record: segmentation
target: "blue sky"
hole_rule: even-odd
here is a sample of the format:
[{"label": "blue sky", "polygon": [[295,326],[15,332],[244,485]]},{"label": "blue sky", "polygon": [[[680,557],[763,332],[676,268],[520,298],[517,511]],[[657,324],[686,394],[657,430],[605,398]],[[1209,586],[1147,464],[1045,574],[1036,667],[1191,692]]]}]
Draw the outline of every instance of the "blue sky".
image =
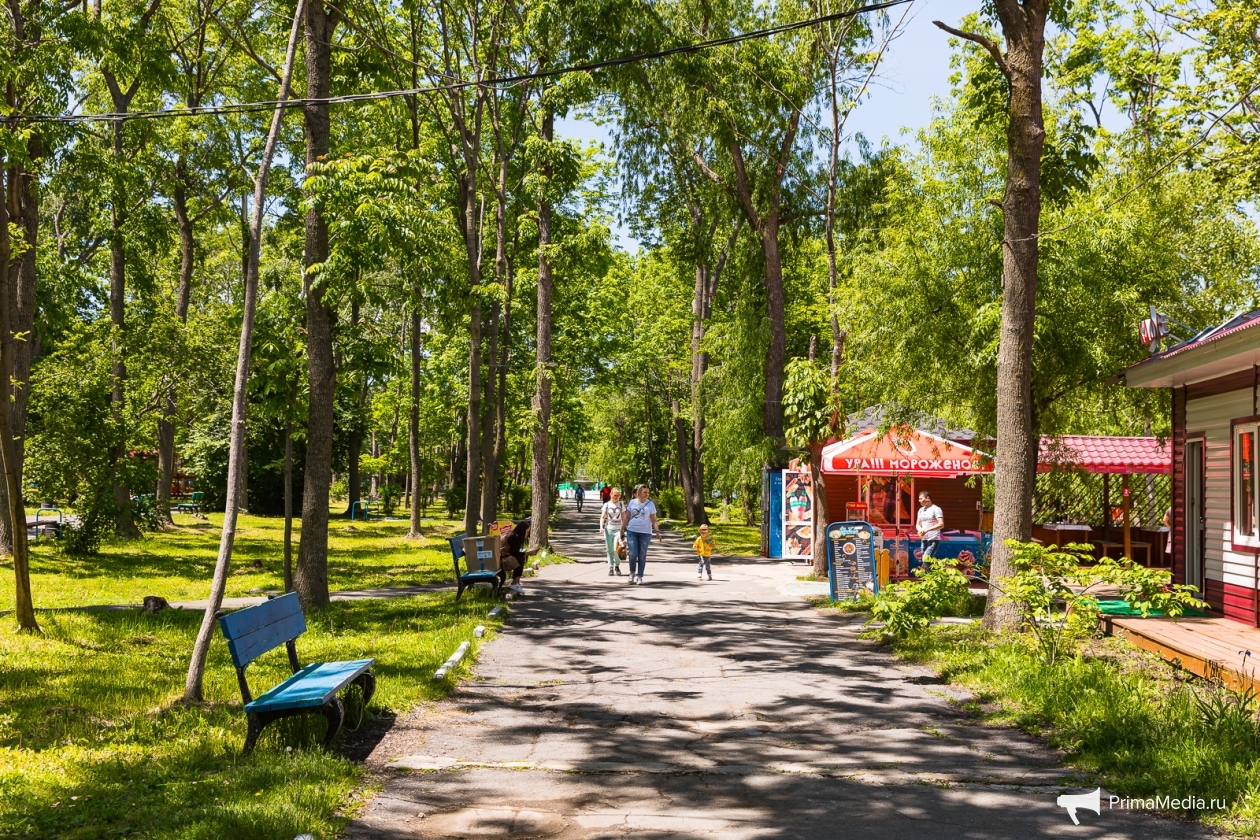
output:
[{"label": "blue sky", "polygon": [[[950,55],[947,34],[931,24],[935,18],[954,25],[967,13],[978,10],[980,0],[916,0],[900,35],[886,50],[877,77],[872,81],[868,97],[849,118],[846,131],[863,133],[875,146],[885,137],[894,143],[901,139],[901,130],[919,128],[931,119],[931,98],[949,93]],[[579,140],[608,142],[608,129],[585,120],[568,119],[557,121],[557,135]],[[623,247],[633,250],[637,245],[624,227],[616,226],[613,234]],[[894,21],[901,15],[895,8],[892,12]]]}]

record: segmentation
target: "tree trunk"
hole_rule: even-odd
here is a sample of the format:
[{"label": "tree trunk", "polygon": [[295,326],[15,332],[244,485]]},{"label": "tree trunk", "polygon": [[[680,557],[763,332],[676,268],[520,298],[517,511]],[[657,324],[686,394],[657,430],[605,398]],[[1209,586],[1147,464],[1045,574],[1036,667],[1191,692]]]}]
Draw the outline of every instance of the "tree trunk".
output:
[{"label": "tree trunk", "polygon": [[689,474],[690,489],[686,491],[686,501],[688,522],[694,525],[709,524],[705,506],[705,493],[703,459],[704,437],[703,378],[707,369],[708,355],[703,349],[703,341],[710,309],[711,284],[710,275],[712,271],[708,265],[701,264],[696,266],[696,277],[693,291],[692,314],[690,391],[691,399],[691,430],[690,465],[680,462],[681,469]]},{"label": "tree trunk", "polygon": [[467,444],[464,533],[470,535],[476,534],[480,509],[481,433],[481,364],[481,346],[482,314],[478,298],[480,279],[480,241],[476,207],[476,194],[475,167],[470,165],[468,181],[464,188],[463,221],[470,280],[473,296],[470,308],[468,371],[468,389],[469,397],[466,422]]},{"label": "tree trunk", "polygon": [[497,418],[497,375],[496,364],[498,357],[499,323],[501,306],[497,301],[492,304],[490,320],[491,324],[488,351],[489,369],[485,378],[481,436],[482,446],[482,479],[480,505],[480,516],[483,533],[488,533],[490,524],[495,520],[498,491],[497,468],[494,442],[496,437],[495,426]]},{"label": "tree trunk", "polygon": [[821,579],[828,575],[827,543],[825,530],[829,519],[826,490],[823,474],[821,470],[823,442],[817,442],[810,445],[809,464],[814,505],[813,511],[812,558],[813,571],[816,578]]},{"label": "tree trunk", "polygon": [[421,318],[418,309],[413,309],[411,319],[411,403],[408,421],[409,453],[412,477],[412,497],[410,513],[408,539],[418,539],[422,536],[421,529],[421,516],[417,500],[420,490],[419,485],[421,472],[419,436],[419,414],[421,363],[420,355],[421,349],[420,335],[421,329]]},{"label": "tree trunk", "polygon": [[284,519],[283,556],[284,589],[286,593],[293,591],[292,540],[293,507],[292,500],[292,422],[286,419],[284,446]]},{"label": "tree trunk", "polygon": [[[1004,216],[1003,261],[1003,292],[997,374],[997,436],[995,462],[995,506],[993,556],[990,578],[997,581],[1014,573],[1006,540],[1030,540],[1032,523],[1031,505],[1035,484],[1037,452],[1037,426],[1031,394],[1031,374],[1038,258],[1040,164],[1045,135],[1041,91],[1046,5],[1044,0],[997,0],[995,5],[1006,38],[1007,51],[1003,62],[995,44],[990,50],[1009,81],[1008,166],[1006,189],[1001,205]],[[1009,631],[1019,626],[1018,606],[991,596],[986,607],[983,625],[991,631]]]},{"label": "tree trunk", "polygon": [[[765,384],[763,415],[763,423],[765,436],[780,445],[784,438],[783,413],[782,403],[786,354],[785,299],[781,259],[779,247],[779,211],[776,206],[766,216],[762,237],[765,266],[765,285],[767,296],[767,312],[770,330],[770,341],[764,366]],[[777,466],[784,458],[781,451],[775,459]]]},{"label": "tree trunk", "polygon": [[[0,407],[0,453],[5,475],[5,498],[9,521],[19,526],[11,529],[12,553],[15,575],[15,614],[20,630],[39,632],[40,628],[35,615],[29,572],[29,558],[25,525],[26,520],[20,484],[20,471],[12,424],[12,412],[5,407]],[[0,370],[9,371],[14,369],[15,361],[12,357],[14,340],[11,325],[11,304],[16,292],[12,282],[17,273],[11,270],[11,245],[9,237],[10,202],[4,200],[0,205],[0,277],[4,282],[4,288],[0,289]],[[0,170],[0,195],[5,195],[4,172]],[[13,388],[9,385],[0,392],[6,399]]]},{"label": "tree trunk", "polygon": [[[27,340],[14,342],[10,349],[11,376],[15,382],[28,383],[33,359],[35,298],[38,275],[36,268],[39,220],[39,177],[17,161],[9,168],[7,190],[0,188],[0,200],[8,201],[7,214],[23,234],[25,249],[15,264],[5,260],[0,266],[7,266],[9,273],[8,286],[11,330],[27,335]],[[26,415],[29,386],[13,389],[9,406],[19,487],[22,487]],[[0,481],[0,555],[13,556],[13,537],[10,525],[7,491],[4,483]],[[27,143],[27,154],[32,161],[43,157],[42,136],[33,132]],[[12,105],[14,97],[11,89],[9,99]]]},{"label": "tree trunk", "polygon": [[[537,315],[535,392],[532,405],[534,427],[532,445],[531,549],[549,545],[548,529],[552,488],[550,462],[550,429],[552,378],[552,266],[550,257],[552,208],[548,193],[553,169],[549,162],[542,165],[543,193],[538,202],[538,242],[539,260],[537,290]],[[541,140],[548,144],[553,140],[554,115],[552,105],[544,103]]]},{"label": "tree trunk", "polygon": [[243,479],[249,363],[256,310],[260,249],[266,180],[278,140],[284,104],[287,99],[304,0],[298,0],[287,48],[279,95],[254,186],[254,202],[249,241],[249,252],[244,279],[244,300],[234,389],[225,512],[219,548],[209,600],[202,619],[191,657],[183,698],[187,702],[200,702],[203,698],[203,680],[206,657],[215,628],[226,585],[234,543],[242,491],[245,484]]},{"label": "tree trunk", "polygon": [[[176,184],[172,194],[172,202],[180,239],[180,264],[175,313],[180,322],[186,324],[195,254],[195,242],[192,224],[188,211],[186,187],[187,167],[182,155],[176,164]],[[175,382],[168,385],[164,400],[163,415],[158,421],[158,476],[155,497],[155,504],[158,520],[165,524],[171,524],[171,487],[175,470],[174,419],[178,409]]]},{"label": "tree trunk", "polygon": [[[306,612],[318,611],[329,604],[327,568],[329,503],[334,425],[335,368],[332,341],[335,312],[326,299],[326,283],[312,284],[309,273],[305,279],[309,386],[309,404],[301,537],[293,585]],[[319,0],[308,4],[305,14],[305,59],[307,74],[306,94],[308,101],[303,107],[306,142],[306,163],[309,167],[330,153],[329,105],[323,101],[329,94],[331,41],[337,20]],[[318,207],[311,207],[305,215],[304,265],[308,267],[325,262],[329,256],[327,223]]]},{"label": "tree trunk", "polygon": [[[125,421],[125,385],[127,374],[125,362],[125,238],[123,228],[125,199],[121,185],[121,171],[124,153],[123,121],[116,121],[112,124],[113,136],[113,165],[118,171],[114,174],[115,184],[111,198],[110,267],[110,315],[114,333],[111,347],[113,360],[112,367],[111,417],[113,421],[115,437],[113,458],[115,475],[124,468],[128,455]],[[115,478],[113,490],[115,510],[115,529],[117,536],[129,539],[139,537],[139,531],[133,520],[130,489],[124,481]],[[115,113],[125,113],[129,106],[129,98],[114,96]]]}]

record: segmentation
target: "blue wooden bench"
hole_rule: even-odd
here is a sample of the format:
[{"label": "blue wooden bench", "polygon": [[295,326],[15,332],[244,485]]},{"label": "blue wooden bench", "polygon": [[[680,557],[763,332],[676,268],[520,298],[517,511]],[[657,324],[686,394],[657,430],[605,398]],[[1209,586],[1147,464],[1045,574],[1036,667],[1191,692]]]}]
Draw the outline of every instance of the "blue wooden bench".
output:
[{"label": "blue wooden bench", "polygon": [[[375,691],[375,678],[371,670],[374,659],[310,664],[300,668],[294,640],[306,630],[306,623],[296,593],[290,593],[264,603],[222,616],[219,621],[235,667],[248,721],[248,731],[243,753],[250,754],[265,725],[282,718],[312,712],[322,713],[328,722],[325,746],[329,745],[340,730],[345,718],[344,706],[337,693],[350,684],[360,684],[365,708]],[[260,656],[284,644],[287,649],[292,676],[254,700],[245,677],[246,667]]]},{"label": "blue wooden bench", "polygon": [[[491,564],[486,562],[489,558],[466,558],[464,546],[465,535],[448,538],[453,556],[454,570],[457,582],[457,602],[465,589],[477,583],[491,583],[495,596],[499,593],[502,581],[498,574],[497,557]],[[460,573],[460,558],[464,558],[467,571]],[[488,564],[495,568],[487,568]]]}]

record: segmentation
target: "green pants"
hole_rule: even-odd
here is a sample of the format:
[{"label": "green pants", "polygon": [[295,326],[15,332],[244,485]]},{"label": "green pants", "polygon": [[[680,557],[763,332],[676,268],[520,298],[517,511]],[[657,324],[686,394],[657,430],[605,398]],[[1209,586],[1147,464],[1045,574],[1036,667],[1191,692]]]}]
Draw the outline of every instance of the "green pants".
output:
[{"label": "green pants", "polygon": [[618,532],[614,530],[604,530],[606,546],[607,556],[609,567],[614,569],[619,568],[619,558],[615,548],[615,540]]}]

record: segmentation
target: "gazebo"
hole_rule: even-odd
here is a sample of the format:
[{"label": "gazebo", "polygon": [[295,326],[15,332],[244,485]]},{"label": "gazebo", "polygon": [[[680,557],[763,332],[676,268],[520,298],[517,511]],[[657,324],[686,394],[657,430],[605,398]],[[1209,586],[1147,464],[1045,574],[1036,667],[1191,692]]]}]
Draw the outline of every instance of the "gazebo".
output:
[{"label": "gazebo", "polygon": [[1171,502],[1172,457],[1168,442],[1152,437],[1098,436],[1064,436],[1056,438],[1042,437],[1040,446],[1038,483],[1034,506],[1034,538],[1048,544],[1091,543],[1100,556],[1114,553],[1153,565],[1166,565],[1167,527],[1161,522]]}]

